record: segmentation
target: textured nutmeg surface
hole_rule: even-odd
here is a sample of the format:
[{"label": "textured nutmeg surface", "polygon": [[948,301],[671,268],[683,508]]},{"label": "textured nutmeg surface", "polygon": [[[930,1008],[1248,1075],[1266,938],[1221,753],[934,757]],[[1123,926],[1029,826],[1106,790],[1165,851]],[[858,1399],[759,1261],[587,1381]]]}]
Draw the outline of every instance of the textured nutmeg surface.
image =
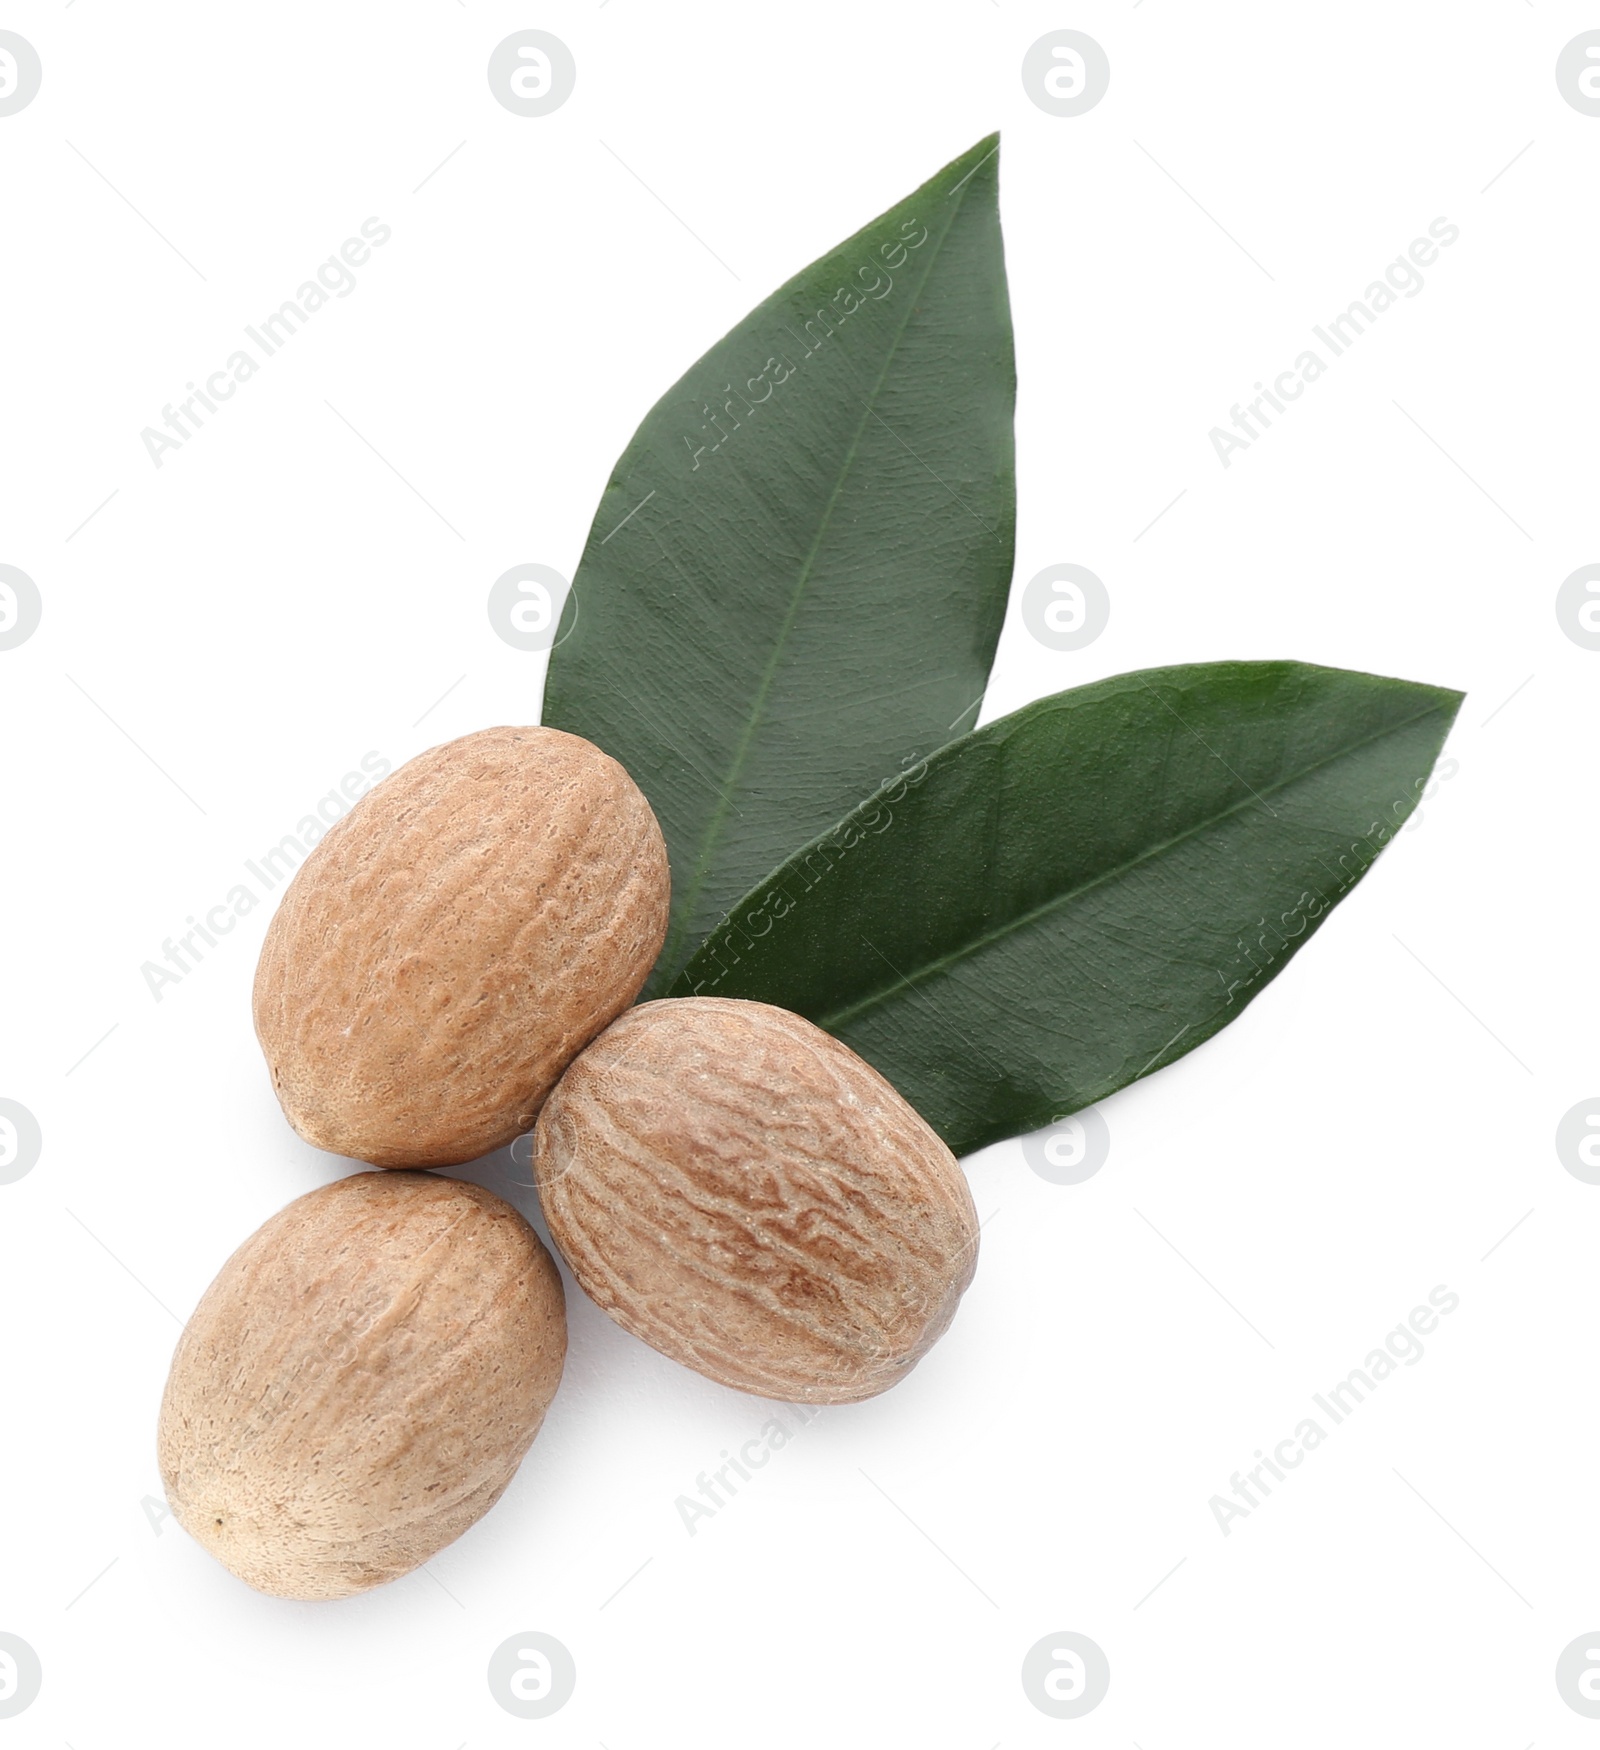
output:
[{"label": "textured nutmeg surface", "polygon": [[849,1049],[799,1016],[755,1001],[692,998],[648,1003],[626,1012],[575,1060],[545,1106],[536,1131],[535,1172],[550,1231],[584,1290],[621,1325],[667,1355],[737,1390],[793,1401],[839,1403],[872,1397],[900,1380],[946,1328],[975,1269],[978,1223],[964,1174],[948,1148],[888,1082]]},{"label": "textured nutmeg surface", "polygon": [[660,951],[671,891],[664,840],[648,802],[619,764],[584,739],[543,727],[487,729],[423,753],[384,780],[315,846],[288,888],[264,941],[254,989],[254,1021],[279,1100],[294,1129],[315,1146],[382,1166],[443,1166],[473,1160],[528,1131],[549,1090],[575,1054],[637,995]]},{"label": "textured nutmeg surface", "polygon": [[160,1413],[158,1458],[171,1509],[184,1528],[236,1575],[263,1592],[299,1599],[335,1598],[363,1591],[409,1573],[466,1530],[499,1498],[532,1442],[560,1379],[565,1349],[564,1299],[559,1272],[531,1226],[510,1205],[478,1186],[415,1172],[361,1173],[303,1196],[266,1223],[231,1257],[205,1294],[178,1343]]}]

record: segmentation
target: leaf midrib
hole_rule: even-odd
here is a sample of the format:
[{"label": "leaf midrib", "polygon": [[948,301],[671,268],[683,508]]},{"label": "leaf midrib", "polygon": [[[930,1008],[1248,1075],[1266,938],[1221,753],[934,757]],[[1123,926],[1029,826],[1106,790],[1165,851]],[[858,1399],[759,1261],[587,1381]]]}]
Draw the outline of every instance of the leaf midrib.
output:
[{"label": "leaf midrib", "polygon": [[754,741],[787,639],[798,615],[820,547],[831,523],[843,486],[853,470],[862,437],[920,297],[966,200],[966,189],[979,164],[960,190],[949,220],[926,263],[888,349],[838,473],[795,584],[787,610],[734,753],[713,814],[705,830],[692,877],[658,962],[669,968],[688,928],[732,803],[732,795]]},{"label": "leaf midrib", "polygon": [[1084,882],[1070,888],[1000,926],[928,962],[911,973],[899,973],[895,984],[883,987],[829,1015],[814,1017],[815,1024],[832,1034],[850,1021],[988,946],[1029,927],[1046,914],[1077,899],[1202,832],[1209,831],[1265,796],[1277,795],[1321,770],[1444,710],[1436,704],[1396,722],[1303,767],[1271,785],[1206,818]]}]

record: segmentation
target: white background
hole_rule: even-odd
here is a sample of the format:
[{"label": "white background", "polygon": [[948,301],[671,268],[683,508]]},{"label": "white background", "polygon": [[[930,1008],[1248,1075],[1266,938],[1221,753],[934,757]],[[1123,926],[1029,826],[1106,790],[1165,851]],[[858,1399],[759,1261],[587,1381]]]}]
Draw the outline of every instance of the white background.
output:
[{"label": "white background", "polygon": [[[1555,0],[1309,7],[814,1],[807,8],[471,0],[233,9],[20,0],[0,20],[38,48],[44,88],[0,127],[5,355],[0,555],[38,583],[43,625],[0,663],[6,946],[0,1089],[41,1121],[41,1162],[0,1194],[0,1312],[4,1333],[0,1625],[39,1651],[44,1691],[0,1732],[5,1745],[703,1745],[1103,1746],[1592,1743],[1553,1683],[1559,1650],[1600,1623],[1594,1465],[1600,1193],[1563,1170],[1553,1142],[1560,1115],[1596,1094],[1594,876],[1600,661],[1557,626],[1555,589],[1596,551],[1598,120],[1562,101],[1555,57],[1600,11]],[[250,1593],[159,1515],[153,1423],[178,1324],[236,1243],[289,1199],[349,1169],[299,1143],[276,1110],[250,1028],[248,996],[264,906],[157,1004],[139,971],[371,749],[396,763],[447,737],[536,716],[544,662],[497,639],[484,611],[490,582],[521,561],[572,572],[609,467],[652,400],[758,299],[996,126],[1020,371],[1018,583],[1060,561],[1094,568],[1112,595],[1110,629],[1083,652],[1050,653],[1009,621],[984,717],[1070,684],[1167,661],[1289,656],[1466,688],[1449,779],[1315,940],[1229,1032],[1104,1106],[1112,1152],[1087,1184],[1047,1184],[1010,1142],[968,1162],[985,1234],[979,1274],[947,1339],[888,1397],[824,1414],[690,1538],[673,1502],[769,1413],[646,1350],[572,1291],[569,1370],[542,1435],[502,1504],[424,1573],[342,1604],[291,1604]],[[158,471],[139,434],[375,214],[394,234],[336,299]],[[1222,468],[1206,435],[1443,215],[1461,239],[1250,451]],[[1461,1306],[1261,1508],[1222,1535],[1209,1504],[1442,1282]],[[556,32],[577,58],[576,95],[552,116],[521,120],[493,101],[484,72],[495,43],[530,25]],[[1055,119],[1027,100],[1018,71],[1029,44],[1061,26],[1089,31],[1110,55],[1110,94],[1088,115]],[[484,1676],[494,1647],[530,1628],[558,1636],[578,1663],[575,1698],[539,1725],[500,1710]],[[1091,1635],[1111,1661],[1108,1699],[1076,1723],[1047,1719],[1022,1692],[1023,1653],[1058,1629]],[[503,1155],[474,1173],[534,1213]]]}]

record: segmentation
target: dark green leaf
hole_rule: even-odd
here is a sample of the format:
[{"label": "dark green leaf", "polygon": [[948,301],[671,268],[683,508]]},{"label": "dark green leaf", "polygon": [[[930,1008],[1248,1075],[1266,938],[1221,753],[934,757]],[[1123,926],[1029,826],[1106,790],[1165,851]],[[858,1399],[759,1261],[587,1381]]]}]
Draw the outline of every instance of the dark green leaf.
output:
[{"label": "dark green leaf", "polygon": [[622,762],[650,799],[666,835],[674,883],[672,924],[651,991],[662,989],[727,907],[798,845],[827,828],[858,798],[975,719],[1001,625],[1013,563],[1015,374],[997,202],[998,136],[981,142],[906,200],[788,283],[707,353],[646,417],[605,490],[551,657],[542,721],[591,739]]},{"label": "dark green leaf", "polygon": [[1200,664],[1132,673],[1044,699],[958,740],[876,794],[755,888],[697,953],[671,993],[755,998],[796,1010],[843,1039],[891,1080],[959,1153],[1052,1122],[1175,1060],[1228,1023],[1283,967],[1411,813],[1462,697],[1446,689],[1289,662]]}]

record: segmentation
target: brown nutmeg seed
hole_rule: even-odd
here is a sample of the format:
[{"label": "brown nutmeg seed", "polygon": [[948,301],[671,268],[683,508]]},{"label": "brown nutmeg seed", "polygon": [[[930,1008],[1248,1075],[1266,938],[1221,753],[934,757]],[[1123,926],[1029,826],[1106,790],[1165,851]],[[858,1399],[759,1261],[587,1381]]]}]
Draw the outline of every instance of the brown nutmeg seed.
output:
[{"label": "brown nutmeg seed", "polygon": [[316,845],[289,885],[264,941],[254,989],[254,1021],[280,1103],[294,1128],[314,1146],[383,1166],[443,1166],[476,1159],[527,1131],[550,1089],[577,1051],[635,998],[661,950],[671,895],[665,845],[650,805],[620,765],[584,739],[544,727],[488,729],[434,748],[387,777]]},{"label": "brown nutmeg seed", "polygon": [[789,1011],[750,1001],[691,997],[647,1003],[625,1013],[574,1061],[544,1107],[536,1130],[535,1173],[551,1233],[584,1290],[621,1325],[663,1353],[735,1389],[791,1401],[842,1403],[873,1397],[901,1379],[946,1328],[975,1269],[978,1223],[963,1171],[949,1149],[885,1079],[841,1043]]},{"label": "brown nutmeg seed", "polygon": [[184,1528],[236,1575],[263,1592],[299,1599],[346,1597],[407,1574],[465,1531],[500,1497],[535,1436],[560,1379],[565,1348],[564,1298],[559,1273],[533,1229],[512,1206],[476,1185],[411,1172],[358,1174],[301,1197],[266,1223],[224,1265],[187,1324],[174,1356],[160,1414],[159,1462],[171,1509]]}]

